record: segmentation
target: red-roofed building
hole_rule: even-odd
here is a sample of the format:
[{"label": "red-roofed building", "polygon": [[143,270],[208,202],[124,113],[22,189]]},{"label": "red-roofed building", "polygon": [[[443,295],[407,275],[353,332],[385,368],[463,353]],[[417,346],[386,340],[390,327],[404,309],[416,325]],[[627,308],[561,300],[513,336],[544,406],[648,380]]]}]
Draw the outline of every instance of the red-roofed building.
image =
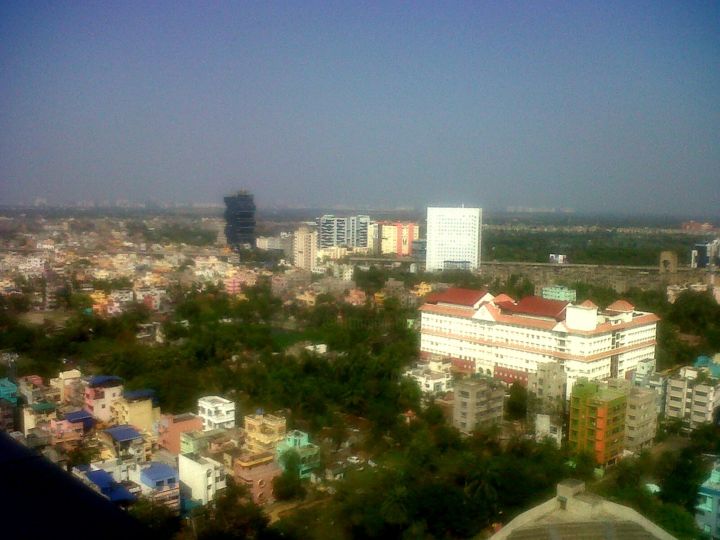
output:
[{"label": "red-roofed building", "polygon": [[635,307],[631,304],[625,300],[621,299],[614,302],[607,306],[606,311],[610,312],[621,313],[630,313],[634,311]]},{"label": "red-roofed building", "polygon": [[429,294],[425,299],[425,303],[436,304],[446,304],[454,306],[472,307],[477,309],[481,302],[490,300],[494,297],[486,291],[469,289],[463,288],[453,287],[447,289]]},{"label": "red-roofed building", "polygon": [[570,302],[546,299],[536,296],[528,296],[515,303],[509,302],[496,303],[502,310],[514,314],[524,315],[562,320],[565,309]]},{"label": "red-roofed building", "polygon": [[651,313],[637,312],[627,301],[616,301],[603,312],[591,301],[576,306],[568,302],[529,296],[516,302],[503,293],[495,297],[485,291],[454,288],[429,295],[421,309],[421,352],[449,357],[466,368],[472,366],[475,372],[493,376],[505,381],[526,383],[528,374],[535,373],[539,364],[554,362],[561,363],[567,376],[567,394],[571,393],[573,382],[582,377],[592,380],[630,377],[640,362],[654,358],[656,333],[658,317]]}]

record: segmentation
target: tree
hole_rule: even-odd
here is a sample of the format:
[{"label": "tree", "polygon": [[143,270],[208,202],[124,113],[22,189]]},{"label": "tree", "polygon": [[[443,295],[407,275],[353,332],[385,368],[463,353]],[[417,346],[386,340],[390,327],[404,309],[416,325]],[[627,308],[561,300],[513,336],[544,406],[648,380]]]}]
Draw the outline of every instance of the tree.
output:
[{"label": "tree", "polygon": [[296,450],[290,449],[281,456],[281,461],[284,468],[284,472],[273,480],[273,490],[275,497],[279,500],[287,500],[299,498],[303,498],[305,494],[305,489],[300,478],[300,456]]},{"label": "tree", "polygon": [[152,533],[152,537],[157,538],[169,539],[179,532],[181,525],[180,519],[176,512],[162,504],[157,504],[145,498],[141,498],[130,507],[129,513],[149,529]]},{"label": "tree", "polygon": [[507,401],[507,417],[511,420],[525,420],[527,416],[528,396],[528,391],[523,385],[518,382],[514,382],[511,386],[509,393],[509,397]]}]

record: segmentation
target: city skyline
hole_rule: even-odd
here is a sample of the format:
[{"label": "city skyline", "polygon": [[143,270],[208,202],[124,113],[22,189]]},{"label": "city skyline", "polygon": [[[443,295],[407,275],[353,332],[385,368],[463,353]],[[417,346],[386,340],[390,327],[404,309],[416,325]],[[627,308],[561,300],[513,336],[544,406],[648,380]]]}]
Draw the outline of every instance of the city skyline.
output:
[{"label": "city skyline", "polygon": [[0,198],[3,204],[31,203],[40,197],[55,205],[80,200],[174,200],[180,202],[216,202],[242,186],[255,193],[260,207],[399,207],[452,206],[572,208],[579,212],[697,215],[716,215],[720,191],[720,105],[720,73],[714,68],[720,55],[720,36],[713,26],[720,16],[718,4],[547,3],[356,6],[332,3],[184,6],[169,3],[79,6],[30,2],[0,7],[0,32],[6,45],[0,53]]}]

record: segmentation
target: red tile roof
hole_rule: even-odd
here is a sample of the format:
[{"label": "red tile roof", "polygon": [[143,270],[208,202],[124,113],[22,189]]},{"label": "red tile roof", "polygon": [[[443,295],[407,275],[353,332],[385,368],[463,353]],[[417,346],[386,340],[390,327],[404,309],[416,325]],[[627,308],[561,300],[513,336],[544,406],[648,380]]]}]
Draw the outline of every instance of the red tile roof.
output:
[{"label": "red tile roof", "polygon": [[504,302],[498,304],[502,310],[513,314],[534,316],[552,318],[556,320],[562,320],[564,311],[569,303],[565,301],[551,300],[535,296],[526,296],[516,303]]},{"label": "red tile roof", "polygon": [[436,304],[441,303],[453,304],[460,306],[473,306],[487,294],[487,291],[453,287],[445,290],[429,294],[425,299],[426,303]]},{"label": "red tile roof", "polygon": [[496,296],[495,295],[494,301],[496,304],[504,302],[515,302],[514,299],[505,293],[501,293]]},{"label": "red tile roof", "polygon": [[635,307],[627,301],[622,299],[614,302],[608,306],[605,310],[619,313],[630,312],[634,311]]},{"label": "red tile roof", "polygon": [[589,300],[586,300],[580,304],[581,307],[592,308],[596,308],[598,307],[595,303],[588,299]]}]

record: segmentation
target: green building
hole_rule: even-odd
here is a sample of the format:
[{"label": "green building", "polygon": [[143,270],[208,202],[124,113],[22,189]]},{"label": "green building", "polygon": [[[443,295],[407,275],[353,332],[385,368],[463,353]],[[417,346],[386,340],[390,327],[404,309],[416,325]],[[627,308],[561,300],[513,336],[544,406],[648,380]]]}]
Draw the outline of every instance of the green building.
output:
[{"label": "green building", "polygon": [[576,290],[564,286],[554,285],[556,286],[543,287],[541,293],[542,298],[546,299],[564,301],[575,302],[577,297]]},{"label": "green building", "polygon": [[307,433],[297,430],[292,430],[286,434],[286,438],[277,445],[277,455],[278,461],[284,470],[284,465],[281,456],[290,450],[295,450],[298,454],[300,458],[300,478],[308,478],[312,470],[319,466],[320,458],[320,450],[318,446],[309,442],[309,437]]},{"label": "green building", "polygon": [[597,382],[580,379],[574,384],[570,400],[569,446],[572,452],[588,452],[592,454],[599,465],[604,466],[615,463],[623,451],[625,434],[626,396],[622,391],[610,388]]}]

